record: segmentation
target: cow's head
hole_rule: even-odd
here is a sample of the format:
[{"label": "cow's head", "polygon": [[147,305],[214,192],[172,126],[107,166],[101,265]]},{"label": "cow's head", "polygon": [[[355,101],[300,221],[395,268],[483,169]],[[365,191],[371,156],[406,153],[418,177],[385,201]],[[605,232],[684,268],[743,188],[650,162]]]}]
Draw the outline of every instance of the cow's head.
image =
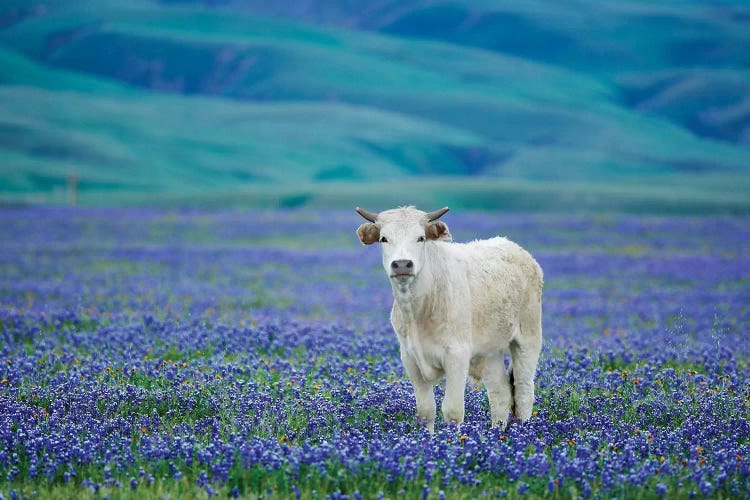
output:
[{"label": "cow's head", "polygon": [[442,240],[451,241],[451,236],[446,224],[438,219],[449,210],[447,207],[428,213],[418,210],[413,207],[406,207],[389,210],[375,214],[357,207],[356,211],[369,222],[361,225],[357,230],[358,237],[362,243],[367,245],[380,242],[382,250],[383,265],[390,278],[402,282],[408,281],[416,277],[424,265],[425,245],[432,241]]}]

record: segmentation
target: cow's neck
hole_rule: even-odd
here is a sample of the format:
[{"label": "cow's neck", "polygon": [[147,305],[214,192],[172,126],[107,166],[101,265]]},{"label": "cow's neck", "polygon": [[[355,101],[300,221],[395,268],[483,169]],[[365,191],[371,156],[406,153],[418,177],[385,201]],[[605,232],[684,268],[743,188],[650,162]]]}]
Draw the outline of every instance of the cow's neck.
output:
[{"label": "cow's neck", "polygon": [[425,256],[425,262],[416,278],[408,284],[401,284],[397,282],[392,282],[392,287],[394,299],[400,309],[410,323],[415,323],[420,319],[430,318],[434,320],[440,320],[437,316],[447,313],[447,305],[450,301],[451,288],[446,279],[446,271],[450,265],[438,244],[428,246]]},{"label": "cow's neck", "polygon": [[394,299],[398,304],[402,311],[409,316],[420,314],[429,294],[433,292],[433,285],[434,279],[429,265],[425,264],[419,274],[411,281],[407,283],[391,281]]},{"label": "cow's neck", "polygon": [[425,290],[429,290],[428,285],[431,277],[426,273],[424,267],[417,277],[406,285],[398,282],[392,282],[394,300],[406,322],[406,328],[405,335],[413,357],[423,377],[427,374],[430,367],[425,358],[424,348],[419,329],[419,318],[423,316],[425,303],[428,299]]},{"label": "cow's neck", "polygon": [[433,364],[429,363],[425,357],[425,345],[429,342],[428,337],[432,335],[432,328],[423,328],[425,324],[435,319],[436,311],[442,309],[437,305],[443,302],[445,290],[441,279],[430,266],[434,261],[435,256],[427,254],[427,261],[416,278],[412,282],[405,286],[398,283],[392,283],[393,293],[395,302],[406,323],[405,335],[415,361],[424,378],[431,380],[435,372]]}]

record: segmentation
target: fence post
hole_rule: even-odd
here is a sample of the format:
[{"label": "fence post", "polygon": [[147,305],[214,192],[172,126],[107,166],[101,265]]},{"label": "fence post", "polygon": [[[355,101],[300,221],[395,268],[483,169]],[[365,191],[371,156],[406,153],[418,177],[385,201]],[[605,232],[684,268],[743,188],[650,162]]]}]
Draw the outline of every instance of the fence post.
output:
[{"label": "fence post", "polygon": [[68,174],[67,179],[67,192],[68,204],[72,206],[77,206],[77,193],[79,180],[79,176],[77,172],[73,172]]}]

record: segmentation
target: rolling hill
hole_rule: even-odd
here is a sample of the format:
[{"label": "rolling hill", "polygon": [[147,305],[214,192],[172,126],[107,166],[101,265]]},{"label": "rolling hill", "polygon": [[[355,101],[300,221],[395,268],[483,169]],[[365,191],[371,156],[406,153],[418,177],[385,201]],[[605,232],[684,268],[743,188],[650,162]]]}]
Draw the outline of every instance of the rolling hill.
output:
[{"label": "rolling hill", "polygon": [[[459,207],[524,209],[605,209],[734,212],[750,212],[749,84],[746,60],[750,47],[742,7],[710,8],[699,2],[648,9],[638,2],[605,2],[588,14],[610,21],[584,30],[585,9],[539,1],[535,10],[520,2],[477,8],[471,3],[373,2],[363,11],[349,2],[332,2],[320,13],[303,1],[281,15],[274,3],[255,1],[217,2],[11,1],[0,6],[0,196],[5,202],[62,203],[68,175],[78,174],[80,202],[94,204],[318,206],[347,205],[363,199],[377,207],[397,203],[438,204],[447,199]],[[713,50],[676,51],[700,39],[711,41]]]}]

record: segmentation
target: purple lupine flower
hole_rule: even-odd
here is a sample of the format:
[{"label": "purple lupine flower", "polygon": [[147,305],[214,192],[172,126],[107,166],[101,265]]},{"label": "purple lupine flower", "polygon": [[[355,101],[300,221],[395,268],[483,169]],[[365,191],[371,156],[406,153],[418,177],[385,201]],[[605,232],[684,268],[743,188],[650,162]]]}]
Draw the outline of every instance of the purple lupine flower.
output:
[{"label": "purple lupine flower", "polygon": [[556,485],[554,480],[551,476],[548,480],[547,487],[547,489],[549,493],[553,493],[555,491],[556,487]]},{"label": "purple lupine flower", "polygon": [[[750,254],[747,218],[665,218],[463,214],[456,217],[455,239],[489,236],[502,229],[534,251],[549,276],[545,296],[545,344],[536,382],[547,392],[536,401],[537,416],[504,432],[489,428],[485,393],[467,389],[463,444],[441,426],[433,439],[416,424],[413,390],[405,380],[387,313],[392,297],[377,279],[378,258],[352,245],[321,246],[309,227],[345,242],[352,221],[334,212],[325,223],[300,216],[258,214],[259,224],[245,222],[245,214],[177,213],[178,222],[162,225],[162,211],[32,209],[0,213],[0,225],[14,236],[0,241],[0,381],[0,390],[20,391],[22,379],[42,382],[31,394],[43,407],[13,398],[0,399],[0,448],[0,465],[10,482],[22,474],[17,450],[24,450],[30,462],[24,472],[73,478],[79,466],[128,471],[136,464],[145,464],[135,477],[152,482],[156,463],[170,463],[170,480],[180,479],[175,462],[205,469],[206,484],[226,482],[233,467],[281,471],[298,484],[303,468],[324,469],[331,460],[342,462],[348,474],[379,473],[395,482],[422,477],[449,492],[490,472],[514,478],[562,485],[566,478],[598,485],[590,495],[606,496],[625,480],[635,488],[692,477],[689,487],[744,498],[750,491],[739,479],[748,473],[749,451],[740,437],[750,434],[749,422],[702,419],[720,408],[741,409],[749,385],[741,350],[750,320],[748,309]],[[311,248],[297,249],[245,245],[246,238],[264,241],[290,234],[303,234]],[[635,240],[646,249],[634,256],[626,249]],[[167,395],[169,404],[158,411],[150,405]],[[147,409],[122,416],[123,408]],[[585,393],[573,410],[570,399]],[[344,267],[347,280],[335,280]],[[639,408],[635,421],[627,408]],[[294,418],[307,425],[289,426]],[[202,226],[208,237],[195,233]]]},{"label": "purple lupine flower", "polygon": [[710,482],[704,479],[702,479],[699,483],[699,487],[701,492],[704,496],[708,496],[709,495],[713,492],[714,488],[713,484]]}]

